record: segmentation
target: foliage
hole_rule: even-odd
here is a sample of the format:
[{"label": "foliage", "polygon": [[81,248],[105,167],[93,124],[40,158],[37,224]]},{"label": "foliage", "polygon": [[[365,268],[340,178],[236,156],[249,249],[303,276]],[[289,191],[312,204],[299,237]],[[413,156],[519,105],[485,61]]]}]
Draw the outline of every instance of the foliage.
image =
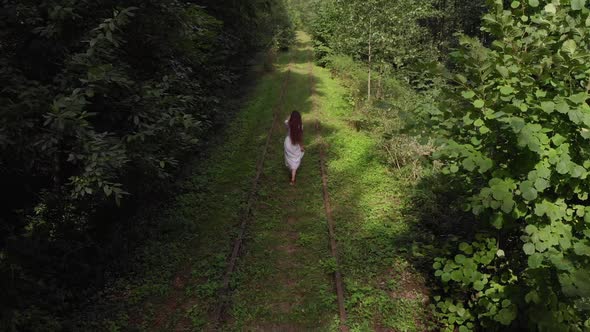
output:
[{"label": "foliage", "polygon": [[433,17],[428,19],[426,25],[429,29],[434,41],[436,45],[443,54],[447,54],[449,47],[457,46],[457,41],[454,34],[461,32],[469,36],[475,37],[481,40],[486,39],[486,35],[480,30],[481,22],[481,18],[487,10],[486,2],[483,0],[470,1],[454,0],[436,0],[432,2],[436,13]]},{"label": "foliage", "polygon": [[[154,1],[74,1],[68,0],[24,1],[4,0],[0,9],[0,126],[0,177],[2,196],[7,198],[0,211],[0,266],[2,287],[1,326],[8,329],[37,330],[58,323],[53,316],[70,312],[70,305],[91,293],[105,282],[107,266],[127,247],[129,225],[124,222],[143,199],[159,192],[189,154],[202,148],[211,127],[227,119],[220,102],[235,78],[234,70],[248,53],[270,45],[279,32],[292,30],[281,1],[276,0],[180,2],[176,0]],[[281,41],[283,47],[290,41],[287,37]]]},{"label": "foliage", "polygon": [[[369,106],[365,104],[367,71],[365,65],[355,61],[350,57],[338,55],[333,55],[325,58],[326,65],[335,76],[339,77],[348,89],[347,99],[350,104],[360,110],[347,116],[355,128],[370,131],[379,142],[379,151],[383,159],[394,168],[400,169],[410,166],[410,178],[416,180],[422,168],[424,157],[431,154],[433,147],[429,139],[420,141],[411,123],[415,114],[416,108],[434,108],[436,92],[432,90],[425,92],[415,92],[410,85],[395,77],[389,72],[379,72],[374,75],[376,101]],[[419,133],[426,137],[424,130],[422,126]]]},{"label": "foliage", "polygon": [[448,76],[452,84],[439,112],[433,109],[428,113],[434,127],[444,137],[438,157],[446,162],[445,171],[453,187],[462,189],[461,199],[465,209],[473,214],[477,233],[458,234],[455,246],[460,250],[449,252],[450,256],[437,258],[433,266],[443,285],[444,297],[437,297],[436,309],[447,331],[484,329],[497,330],[509,328],[548,331],[582,331],[590,326],[588,307],[590,284],[588,280],[590,257],[590,211],[587,206],[590,153],[587,142],[590,125],[590,108],[588,101],[590,10],[585,0],[559,1],[514,1],[508,4],[497,0],[490,3],[491,12],[483,17],[485,30],[494,40],[488,48],[473,38],[460,36],[460,48],[453,54],[458,74]]},{"label": "foliage", "polygon": [[324,0],[286,0],[286,4],[289,15],[291,20],[298,30],[302,30],[306,31],[309,30],[310,24],[314,19],[316,15],[315,8]]},{"label": "foliage", "polygon": [[430,1],[418,2],[406,0],[400,1],[376,0],[366,1],[350,1],[332,0],[323,2],[318,5],[317,14],[312,26],[312,32],[316,45],[316,49],[320,58],[328,54],[342,54],[351,56],[358,60],[367,61],[371,54],[375,62],[392,66],[399,68],[415,62],[419,59],[433,58],[434,54],[426,28],[418,22],[434,14]]}]

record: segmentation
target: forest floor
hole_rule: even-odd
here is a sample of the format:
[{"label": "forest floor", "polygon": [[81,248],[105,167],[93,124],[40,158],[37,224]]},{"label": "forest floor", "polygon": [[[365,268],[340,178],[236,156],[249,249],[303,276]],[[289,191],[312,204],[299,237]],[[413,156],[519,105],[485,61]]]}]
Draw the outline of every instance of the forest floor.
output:
[{"label": "forest floor", "polygon": [[[182,184],[184,191],[162,212],[164,232],[159,242],[144,249],[141,270],[115,288],[121,291],[112,299],[118,301],[116,317],[106,322],[123,330],[172,331],[220,330],[227,331],[333,331],[339,328],[338,306],[334,277],[336,269],[342,274],[348,328],[353,331],[424,331],[432,328],[427,308],[428,292],[424,279],[411,262],[412,217],[405,214],[409,199],[404,194],[407,181],[384,164],[379,156],[377,142],[369,133],[357,130],[350,120],[353,108],[348,101],[346,88],[325,69],[314,65],[311,42],[307,35],[298,32],[298,44],[289,51],[277,55],[273,71],[262,76],[243,109],[229,126],[223,140]],[[283,156],[283,144],[286,132],[283,122],[293,110],[301,111],[304,121],[305,155],[296,185],[291,187]],[[339,259],[338,265],[331,254],[326,211],[324,207],[320,155],[322,147],[325,151],[327,179]],[[228,258],[243,225],[245,230],[236,265],[229,279],[227,298],[219,325],[215,325],[215,313],[219,305],[219,293],[226,275]],[[314,125],[321,124],[321,131]]]}]

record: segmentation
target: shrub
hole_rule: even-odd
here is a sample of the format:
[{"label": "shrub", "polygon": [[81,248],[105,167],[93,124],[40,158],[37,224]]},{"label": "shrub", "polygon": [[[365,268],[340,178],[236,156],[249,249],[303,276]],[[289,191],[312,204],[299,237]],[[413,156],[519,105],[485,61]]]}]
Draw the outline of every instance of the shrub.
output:
[{"label": "shrub", "polygon": [[443,286],[443,297],[435,297],[437,312],[448,331],[465,331],[478,329],[499,330],[508,328],[547,331],[581,331],[590,327],[587,302],[590,295],[590,209],[588,205],[590,158],[590,107],[588,103],[590,56],[590,11],[584,0],[558,1],[513,1],[506,7],[503,0],[491,2],[491,12],[484,16],[484,30],[495,38],[490,47],[485,47],[478,41],[464,36],[460,38],[460,48],[453,54],[459,74],[449,76],[454,86],[441,106],[442,112],[432,112],[432,119],[445,138],[438,157],[446,162],[445,172],[451,182],[465,190],[461,199],[465,209],[472,212],[479,233],[463,235],[456,240],[456,251],[436,259],[433,266]]}]

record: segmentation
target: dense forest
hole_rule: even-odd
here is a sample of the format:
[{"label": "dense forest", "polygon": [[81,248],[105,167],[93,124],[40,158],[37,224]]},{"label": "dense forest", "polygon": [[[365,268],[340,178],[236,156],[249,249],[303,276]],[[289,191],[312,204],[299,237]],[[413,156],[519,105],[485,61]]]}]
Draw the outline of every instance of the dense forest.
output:
[{"label": "dense forest", "polygon": [[[171,330],[190,325],[186,330],[270,330],[499,331],[587,331],[590,327],[590,207],[588,203],[590,164],[590,3],[585,0],[421,0],[245,0],[140,1],[4,0],[0,6],[0,188],[4,200],[0,210],[0,329],[8,331]],[[322,200],[319,189],[305,179],[295,193],[276,184],[276,166],[282,162],[281,142],[272,139],[278,119],[296,108],[316,123],[305,124],[309,164],[302,177],[320,164],[325,200],[331,190],[336,231],[328,239],[341,247],[322,257],[329,243],[323,228],[300,229],[288,250],[288,261],[306,253],[301,264],[285,267],[268,257],[285,249],[265,237],[274,231],[280,243],[293,234],[254,222],[248,231],[240,220],[304,219]],[[299,290],[285,295],[306,305],[292,317],[302,326],[262,325],[282,304],[252,309],[264,296],[264,275],[290,289],[297,282],[276,276],[290,269],[317,272],[318,279],[299,277],[310,298]],[[336,289],[345,288],[339,318],[335,318],[337,298],[325,281],[334,275]],[[225,272],[228,260],[242,258],[235,277]],[[278,163],[264,164],[276,147]],[[409,283],[415,293],[397,295]],[[305,205],[291,213],[292,199]],[[236,236],[246,249],[230,246]],[[353,159],[363,146],[372,151]],[[165,316],[181,317],[164,325]],[[245,164],[225,166],[233,158]],[[396,280],[391,271],[406,277]]]},{"label": "dense forest", "polygon": [[121,257],[128,250],[141,226],[130,222],[130,216],[159,198],[172,177],[177,176],[183,162],[203,148],[212,129],[229,118],[222,102],[231,90],[245,64],[254,53],[278,44],[287,45],[294,36],[283,3],[271,0],[235,1],[10,1],[3,1],[0,10],[0,108],[0,179],[3,202],[0,214],[1,328],[9,330],[32,331],[61,329],[60,318],[71,311],[71,305],[99,289],[113,270],[109,265],[126,263]]}]

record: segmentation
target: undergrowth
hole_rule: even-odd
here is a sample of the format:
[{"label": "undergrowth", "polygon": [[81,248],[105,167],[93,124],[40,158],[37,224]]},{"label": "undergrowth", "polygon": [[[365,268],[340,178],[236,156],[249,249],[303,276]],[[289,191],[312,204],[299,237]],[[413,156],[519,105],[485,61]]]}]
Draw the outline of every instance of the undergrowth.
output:
[{"label": "undergrowth", "polygon": [[[194,160],[194,167],[187,167],[188,176],[178,184],[179,193],[169,201],[143,212],[135,221],[148,232],[145,243],[132,255],[131,272],[124,278],[117,279],[113,284],[95,298],[89,300],[88,306],[78,314],[73,323],[76,329],[101,331],[108,329],[171,329],[178,325],[193,328],[203,328],[209,321],[207,314],[215,303],[222,274],[226,266],[226,259],[239,217],[254,175],[256,160],[270,125],[272,109],[276,102],[285,73],[281,71],[262,76],[248,103],[217,141],[217,146],[204,154],[202,160]],[[276,62],[284,64],[288,59],[287,54],[281,53]]]},{"label": "undergrowth", "polygon": [[366,69],[349,58],[333,55],[327,59],[327,69],[318,70],[320,81],[319,91],[321,97],[322,122],[328,127],[330,190],[336,203],[335,216],[338,226],[337,232],[342,258],[342,267],[347,295],[347,304],[352,330],[362,331],[386,328],[403,331],[420,331],[435,329],[429,310],[424,306],[428,301],[427,274],[423,264],[424,246],[418,244],[428,237],[424,232],[416,232],[419,224],[419,216],[412,208],[417,181],[435,171],[425,158],[433,150],[427,136],[425,145],[412,132],[403,118],[418,105],[426,104],[429,100],[411,90],[405,83],[389,76],[377,76],[374,81],[379,83],[377,90],[382,97],[372,104],[365,104],[363,99],[366,92]]}]

